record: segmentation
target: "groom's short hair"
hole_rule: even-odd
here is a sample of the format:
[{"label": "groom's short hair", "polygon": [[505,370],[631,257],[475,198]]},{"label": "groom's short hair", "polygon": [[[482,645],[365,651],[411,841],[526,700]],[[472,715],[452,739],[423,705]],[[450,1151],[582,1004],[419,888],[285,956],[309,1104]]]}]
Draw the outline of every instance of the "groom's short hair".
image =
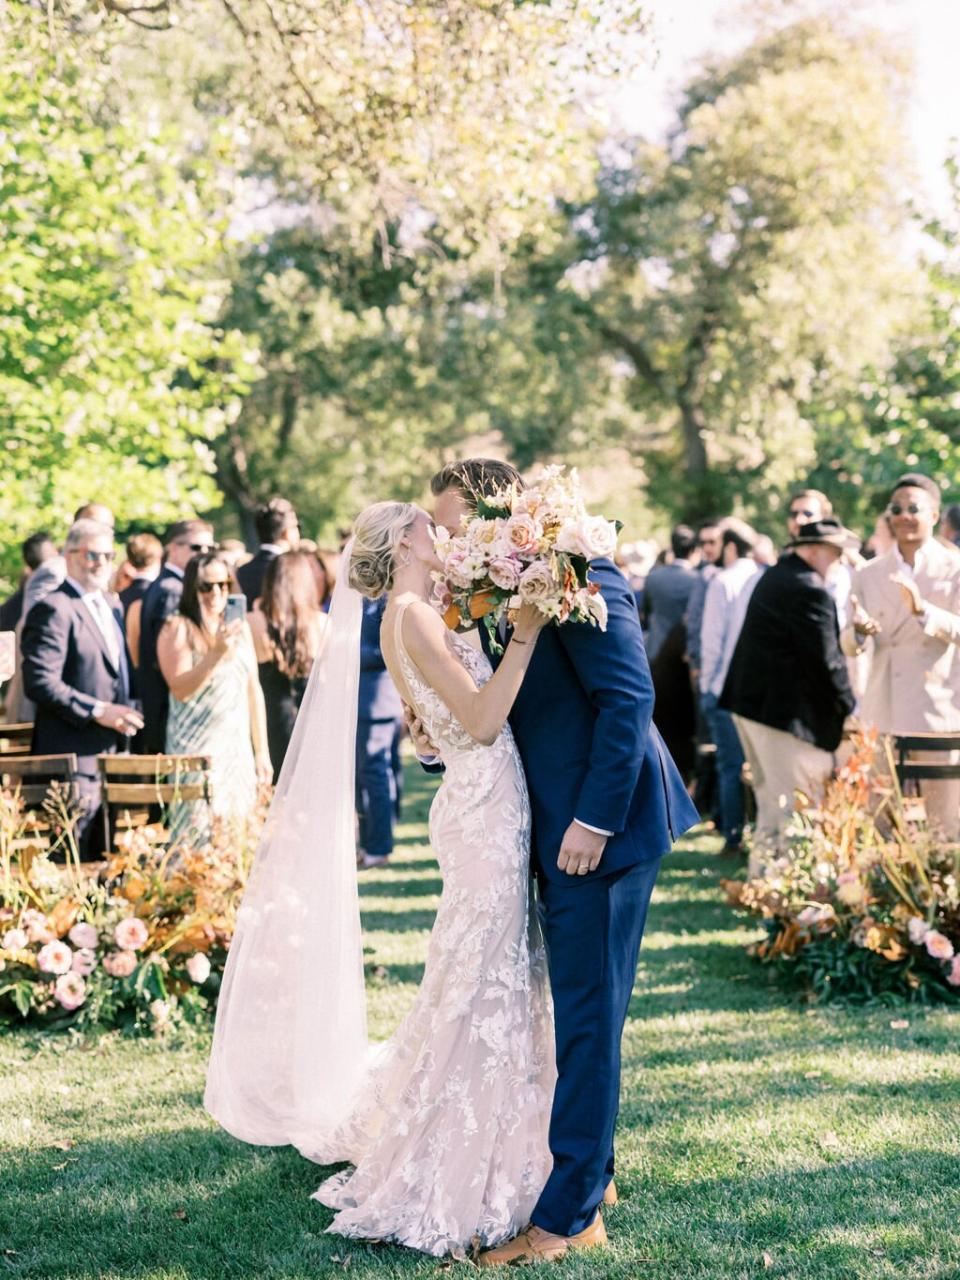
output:
[{"label": "groom's short hair", "polygon": [[523,485],[522,478],[516,468],[504,461],[482,458],[472,458],[446,463],[433,477],[430,484],[432,496],[438,497],[452,488],[473,502],[479,496],[489,496],[511,484]]}]

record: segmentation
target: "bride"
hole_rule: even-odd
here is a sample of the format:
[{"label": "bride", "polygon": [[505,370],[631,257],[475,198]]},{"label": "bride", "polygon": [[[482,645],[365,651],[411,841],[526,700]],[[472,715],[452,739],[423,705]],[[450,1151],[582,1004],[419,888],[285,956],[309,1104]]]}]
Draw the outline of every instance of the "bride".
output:
[{"label": "bride", "polygon": [[[436,1255],[463,1254],[477,1240],[486,1247],[508,1239],[525,1226],[551,1169],[547,1131],[556,1074],[544,949],[532,907],[529,870],[530,810],[522,767],[507,721],[545,618],[531,606],[523,607],[495,676],[483,654],[448,629],[429,602],[435,559],[430,516],[413,505],[384,501],[360,514],[331,612],[328,642],[313,671],[244,898],[223,979],[204,1106],[229,1132],[250,1143],[295,1145],[311,1161],[351,1165],[323,1182],[314,1197],[337,1211],[329,1230],[351,1237],[390,1240]],[[446,771],[430,812],[430,841],[441,868],[443,890],[415,1006],[388,1042],[368,1046],[355,859],[353,772],[362,597],[388,596],[380,638],[389,673],[437,746]]]}]

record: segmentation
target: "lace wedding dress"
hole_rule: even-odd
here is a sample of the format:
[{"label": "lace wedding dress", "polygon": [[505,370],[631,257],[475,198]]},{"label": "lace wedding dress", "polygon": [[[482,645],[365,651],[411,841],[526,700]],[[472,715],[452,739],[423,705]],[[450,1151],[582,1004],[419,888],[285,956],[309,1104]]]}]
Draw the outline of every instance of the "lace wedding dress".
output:
[{"label": "lace wedding dress", "polygon": [[[314,1197],[337,1211],[329,1230],[350,1237],[388,1239],[434,1255],[463,1254],[477,1237],[484,1247],[506,1240],[526,1225],[551,1168],[547,1132],[555,1077],[554,1046],[542,940],[531,902],[529,871],[530,810],[522,768],[509,726],[489,748],[476,743],[419,675],[401,643],[402,605],[396,616],[396,647],[410,697],[444,761],[445,775],[430,812],[430,840],[443,876],[442,897],[429,943],[425,972],[413,1009],[393,1036],[377,1049],[357,1103],[333,1145],[355,1166],[324,1181]],[[479,686],[492,675],[486,657],[452,633],[447,642]]]}]

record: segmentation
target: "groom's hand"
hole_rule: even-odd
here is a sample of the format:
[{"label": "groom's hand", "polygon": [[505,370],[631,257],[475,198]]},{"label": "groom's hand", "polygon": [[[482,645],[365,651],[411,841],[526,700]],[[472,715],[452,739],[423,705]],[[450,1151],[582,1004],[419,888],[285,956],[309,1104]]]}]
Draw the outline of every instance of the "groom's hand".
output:
[{"label": "groom's hand", "polygon": [[403,702],[403,710],[404,720],[418,756],[427,758],[437,756],[439,752],[415,711],[407,704]]},{"label": "groom's hand", "polygon": [[596,869],[600,862],[608,836],[592,831],[573,820],[565,833],[558,856],[558,868],[569,875],[585,875]]}]

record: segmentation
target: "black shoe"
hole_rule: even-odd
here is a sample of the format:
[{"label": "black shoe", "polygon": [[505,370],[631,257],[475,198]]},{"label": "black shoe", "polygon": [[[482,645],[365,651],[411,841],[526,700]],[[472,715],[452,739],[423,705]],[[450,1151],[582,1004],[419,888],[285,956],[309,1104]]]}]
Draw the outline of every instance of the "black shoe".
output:
[{"label": "black shoe", "polygon": [[720,856],[733,857],[739,857],[745,855],[746,851],[742,842],[727,840],[720,852]]}]

